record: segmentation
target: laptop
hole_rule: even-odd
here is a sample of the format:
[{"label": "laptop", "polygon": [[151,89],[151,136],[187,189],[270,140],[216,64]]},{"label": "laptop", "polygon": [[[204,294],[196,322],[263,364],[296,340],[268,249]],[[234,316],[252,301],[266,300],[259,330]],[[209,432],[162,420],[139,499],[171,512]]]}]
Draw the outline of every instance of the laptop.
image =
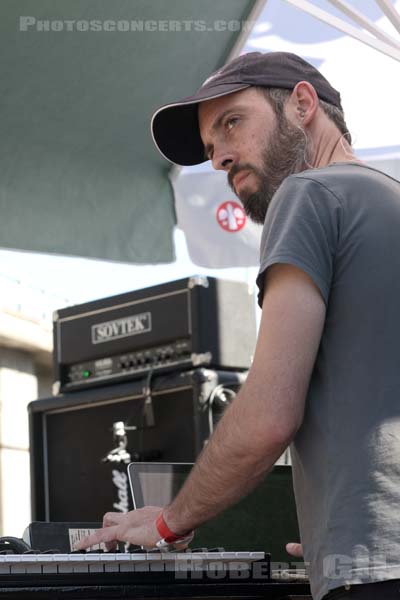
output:
[{"label": "laptop", "polygon": [[[292,559],[285,551],[286,542],[299,542],[299,536],[290,465],[277,465],[251,494],[207,523],[199,527],[191,544],[190,548],[223,548],[227,551],[260,551],[269,552],[273,562],[288,562]],[[193,467],[193,463],[153,463],[138,462],[128,465],[128,472],[134,508],[141,508],[145,506],[165,506],[173,500]]]}]

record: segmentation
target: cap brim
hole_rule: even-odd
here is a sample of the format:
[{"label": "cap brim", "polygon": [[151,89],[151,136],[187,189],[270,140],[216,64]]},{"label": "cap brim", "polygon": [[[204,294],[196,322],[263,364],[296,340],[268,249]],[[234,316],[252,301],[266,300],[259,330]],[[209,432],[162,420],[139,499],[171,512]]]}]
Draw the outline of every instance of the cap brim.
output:
[{"label": "cap brim", "polygon": [[207,160],[204,154],[204,146],[200,135],[198,119],[198,103],[224,96],[251,86],[247,84],[225,84],[210,89],[199,90],[196,94],[177,103],[172,103],[161,107],[154,113],[151,123],[151,131],[154,142],[161,154],[170,161],[178,165],[187,166],[199,164]]}]

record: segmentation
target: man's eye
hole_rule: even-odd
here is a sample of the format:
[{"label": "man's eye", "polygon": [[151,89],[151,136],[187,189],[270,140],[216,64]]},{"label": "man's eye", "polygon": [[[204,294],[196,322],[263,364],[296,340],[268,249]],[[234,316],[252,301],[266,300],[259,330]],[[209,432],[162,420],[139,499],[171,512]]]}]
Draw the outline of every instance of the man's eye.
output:
[{"label": "man's eye", "polygon": [[232,129],[239,119],[237,118],[239,117],[230,117],[226,122],[226,128],[228,131]]}]

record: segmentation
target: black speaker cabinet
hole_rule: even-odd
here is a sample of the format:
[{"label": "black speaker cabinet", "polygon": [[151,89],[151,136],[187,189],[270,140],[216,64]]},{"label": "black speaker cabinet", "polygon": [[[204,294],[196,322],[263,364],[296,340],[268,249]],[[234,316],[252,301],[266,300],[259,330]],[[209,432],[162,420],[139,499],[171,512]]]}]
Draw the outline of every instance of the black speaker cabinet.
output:
[{"label": "black speaker cabinet", "polygon": [[126,510],[132,508],[126,473],[126,460],[153,460],[169,462],[193,462],[210,434],[210,430],[226,404],[238,390],[246,377],[245,373],[198,369],[156,377],[150,382],[145,379],[117,385],[71,393],[34,401],[29,406],[31,460],[32,520],[67,521],[97,521],[109,510]]}]

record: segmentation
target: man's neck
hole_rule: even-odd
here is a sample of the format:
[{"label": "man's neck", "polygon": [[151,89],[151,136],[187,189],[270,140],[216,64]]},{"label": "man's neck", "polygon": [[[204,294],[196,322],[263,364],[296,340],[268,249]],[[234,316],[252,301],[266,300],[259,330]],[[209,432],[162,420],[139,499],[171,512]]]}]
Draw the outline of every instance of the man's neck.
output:
[{"label": "man's neck", "polygon": [[355,155],[351,146],[346,139],[346,136],[338,134],[337,130],[333,130],[335,132],[329,131],[326,136],[322,136],[315,145],[314,152],[314,158],[313,163],[316,168],[321,168],[333,163],[343,162],[362,163]]}]

